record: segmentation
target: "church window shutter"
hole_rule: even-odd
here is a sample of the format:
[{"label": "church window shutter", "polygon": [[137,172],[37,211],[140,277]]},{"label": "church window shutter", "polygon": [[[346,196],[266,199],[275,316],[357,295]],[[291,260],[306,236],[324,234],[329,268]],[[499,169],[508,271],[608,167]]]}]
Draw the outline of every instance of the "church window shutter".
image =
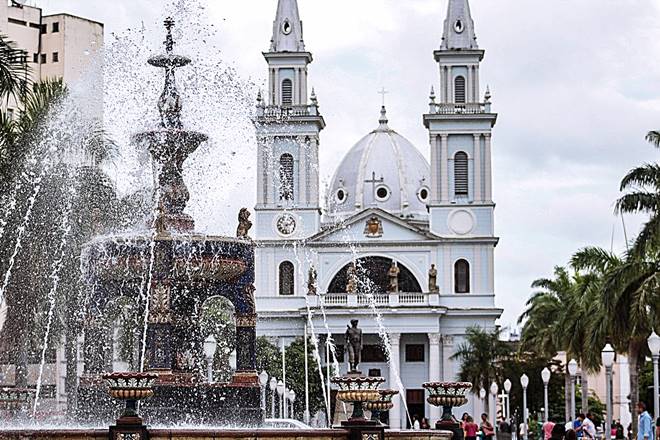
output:
[{"label": "church window shutter", "polygon": [[466,153],[461,151],[457,153],[454,158],[454,192],[456,197],[467,197],[469,192],[468,162],[468,157]]},{"label": "church window shutter", "polygon": [[284,153],[280,158],[280,200],[294,200],[294,160],[292,155],[288,153]]},{"label": "church window shutter", "polygon": [[282,107],[291,107],[293,104],[293,85],[291,79],[283,79],[281,89],[282,95]]},{"label": "church window shutter", "polygon": [[279,296],[294,296],[294,266],[290,261],[285,261],[280,264],[279,269]]},{"label": "church window shutter", "polygon": [[461,76],[457,76],[454,81],[455,95],[455,103],[459,103],[463,104],[466,103],[466,82],[465,77]]},{"label": "church window shutter", "polygon": [[470,265],[465,259],[461,259],[456,262],[454,267],[455,285],[455,293],[461,294],[470,293]]}]

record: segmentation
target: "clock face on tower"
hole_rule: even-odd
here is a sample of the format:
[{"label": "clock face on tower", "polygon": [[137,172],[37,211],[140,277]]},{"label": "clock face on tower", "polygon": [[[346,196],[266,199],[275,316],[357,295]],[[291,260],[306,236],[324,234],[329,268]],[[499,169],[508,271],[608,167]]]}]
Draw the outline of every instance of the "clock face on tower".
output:
[{"label": "clock face on tower", "polygon": [[290,214],[282,214],[277,220],[276,224],[278,232],[283,235],[286,236],[292,235],[296,231],[297,224],[296,220],[294,216]]}]

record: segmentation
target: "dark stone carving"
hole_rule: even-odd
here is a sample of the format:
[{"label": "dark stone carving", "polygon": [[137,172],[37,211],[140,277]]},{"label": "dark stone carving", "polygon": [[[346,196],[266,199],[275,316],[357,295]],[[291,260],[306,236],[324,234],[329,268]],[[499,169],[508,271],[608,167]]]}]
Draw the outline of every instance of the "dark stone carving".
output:
[{"label": "dark stone carving", "polygon": [[239,213],[238,220],[239,224],[237,228],[237,237],[242,238],[249,238],[249,231],[252,227],[252,223],[249,219],[251,214],[247,208],[242,208]]},{"label": "dark stone carving", "polygon": [[351,320],[351,324],[346,331],[345,336],[345,348],[348,358],[351,372],[358,372],[358,366],[360,362],[360,358],[362,349],[362,330],[358,328],[358,319]]}]

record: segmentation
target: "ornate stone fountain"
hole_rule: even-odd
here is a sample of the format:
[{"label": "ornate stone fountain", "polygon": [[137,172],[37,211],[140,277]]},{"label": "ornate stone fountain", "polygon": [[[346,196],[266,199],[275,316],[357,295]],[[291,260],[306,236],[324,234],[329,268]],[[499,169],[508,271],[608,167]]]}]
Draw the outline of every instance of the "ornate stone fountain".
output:
[{"label": "ornate stone fountain", "polygon": [[[212,237],[194,233],[194,220],[184,212],[190,196],[182,176],[184,161],[208,138],[204,134],[184,129],[181,119],[182,100],[176,86],[175,70],[192,62],[187,58],[173,53],[175,43],[172,35],[173,19],[164,21],[167,32],[165,43],[166,54],[149,58],[149,65],[165,69],[165,87],[158,101],[161,122],[156,129],[133,135],[134,142],[151,153],[154,166],[154,205],[156,209],[147,234],[130,234],[95,240],[88,244],[84,252],[85,275],[93,288],[88,303],[84,350],[85,370],[79,386],[79,412],[81,420],[96,421],[113,413],[114,404],[104,392],[101,377],[112,365],[112,336],[114,329],[104,319],[110,306],[123,297],[138,299],[146,316],[141,320],[147,324],[141,364],[144,371],[159,373],[153,388],[154,397],[143,403],[142,413],[147,421],[156,420],[160,423],[232,423],[258,424],[262,419],[255,353],[256,335],[256,314],[254,298],[254,245],[247,235],[251,225],[242,211],[238,237]],[[235,307],[237,364],[233,378],[229,384],[209,384],[204,382],[203,342],[207,335],[201,333],[199,311],[206,300],[217,295],[229,299]]]},{"label": "ornate stone fountain", "polygon": [[467,393],[472,387],[472,383],[466,382],[429,382],[422,385],[429,392],[428,403],[434,406],[443,408],[443,413],[440,420],[436,424],[436,429],[441,429],[453,432],[453,440],[463,440],[463,432],[458,421],[452,414],[452,408],[462,406],[467,403]]},{"label": "ornate stone fountain", "polygon": [[353,410],[349,420],[341,423],[341,427],[348,428],[350,440],[366,439],[373,440],[384,440],[384,427],[379,421],[367,420],[364,414],[364,403],[379,401],[381,397],[378,387],[385,382],[385,378],[365,376],[358,369],[362,347],[362,332],[358,325],[358,320],[353,319],[345,334],[346,341],[345,350],[348,355],[350,370],[346,375],[332,378],[331,382],[338,387],[337,399],[353,405]]}]

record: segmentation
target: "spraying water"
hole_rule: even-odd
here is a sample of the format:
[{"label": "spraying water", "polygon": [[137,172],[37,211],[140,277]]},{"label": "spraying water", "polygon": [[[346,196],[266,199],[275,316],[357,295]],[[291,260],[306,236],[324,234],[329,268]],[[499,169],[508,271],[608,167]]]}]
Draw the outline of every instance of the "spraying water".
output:
[{"label": "spraying water", "polygon": [[32,415],[35,416],[39,403],[44,368],[46,361],[46,353],[52,325],[56,303],[56,294],[58,290],[60,279],[59,275],[62,268],[65,255],[67,242],[71,230],[70,219],[72,208],[72,201],[75,194],[75,186],[71,184],[68,198],[65,203],[60,227],[61,235],[58,251],[58,256],[56,261],[54,261],[50,277],[52,284],[51,288],[47,296],[49,307],[47,317],[46,330],[44,334],[39,368],[39,372],[36,385],[36,390]]}]

